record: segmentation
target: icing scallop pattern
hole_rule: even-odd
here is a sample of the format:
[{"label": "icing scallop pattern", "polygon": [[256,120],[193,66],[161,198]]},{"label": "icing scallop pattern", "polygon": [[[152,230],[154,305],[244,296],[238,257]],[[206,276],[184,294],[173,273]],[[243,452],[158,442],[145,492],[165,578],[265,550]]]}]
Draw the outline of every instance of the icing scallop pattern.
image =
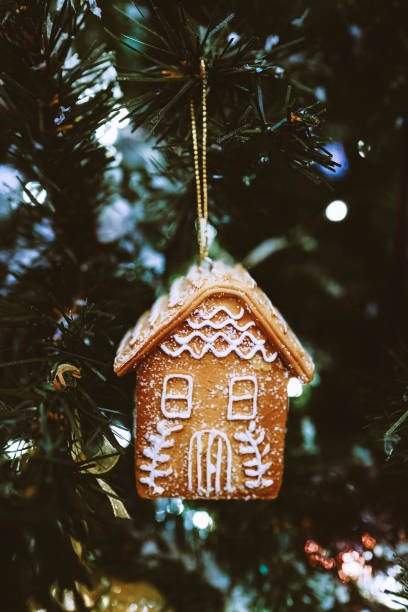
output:
[{"label": "icing scallop pattern", "polygon": [[[220,358],[224,357],[233,352],[243,359],[249,360],[257,353],[261,354],[266,363],[276,360],[277,352],[273,351],[262,332],[258,329],[254,321],[239,323],[246,313],[243,307],[236,313],[232,312],[229,307],[224,305],[215,307],[210,313],[203,310],[196,311],[195,316],[187,319],[184,325],[185,334],[177,332],[159,346],[168,356],[177,357],[186,351],[195,359],[201,359],[205,354],[210,353]],[[212,320],[219,314],[223,315],[221,319]]]}]

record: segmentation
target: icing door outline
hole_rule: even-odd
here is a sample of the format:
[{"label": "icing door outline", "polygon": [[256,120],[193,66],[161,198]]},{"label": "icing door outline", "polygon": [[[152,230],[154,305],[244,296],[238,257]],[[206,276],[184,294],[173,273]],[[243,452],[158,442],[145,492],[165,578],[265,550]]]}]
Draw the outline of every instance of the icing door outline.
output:
[{"label": "icing door outline", "polygon": [[[176,374],[165,375],[163,383],[163,389],[161,399],[161,409],[164,416],[168,418],[182,418],[186,419],[191,417],[192,401],[193,379],[192,375]],[[172,380],[182,380],[187,382],[186,393],[174,393],[170,394],[168,391],[168,382]],[[176,400],[181,401],[183,406],[186,406],[182,409],[171,410],[165,405],[170,399],[173,403]]]},{"label": "icing door outline", "polygon": [[[234,376],[229,380],[229,391],[228,412],[227,414],[228,420],[251,420],[255,418],[257,413],[257,398],[258,388],[256,376],[244,376],[240,377]],[[250,391],[238,394],[234,390],[235,386],[242,381],[249,381]],[[249,401],[249,406],[250,411],[240,412],[234,404],[234,402],[242,402],[244,401]]]},{"label": "icing door outline", "polygon": [[229,492],[233,490],[231,486],[231,470],[232,456],[231,445],[225,433],[210,429],[206,429],[195,433],[191,436],[188,457],[188,489],[191,491],[196,490],[198,494],[210,495],[213,491],[216,495],[224,490]]}]

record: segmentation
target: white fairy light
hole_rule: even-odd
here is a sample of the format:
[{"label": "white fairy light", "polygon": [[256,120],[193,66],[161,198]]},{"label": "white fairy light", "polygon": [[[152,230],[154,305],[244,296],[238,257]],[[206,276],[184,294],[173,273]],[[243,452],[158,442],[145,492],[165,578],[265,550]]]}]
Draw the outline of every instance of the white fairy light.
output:
[{"label": "white fairy light", "polygon": [[398,564],[388,568],[387,573],[377,572],[374,576],[364,575],[358,580],[358,586],[362,594],[366,598],[384,605],[389,609],[400,610],[406,609],[407,599],[398,594],[402,588],[401,584],[395,579],[401,568]]},{"label": "white fairy light", "polygon": [[11,459],[15,459],[20,457],[28,452],[29,448],[31,448],[25,440],[13,440],[8,443],[4,450],[6,455]]},{"label": "white fairy light", "polygon": [[131,433],[128,429],[121,426],[115,425],[111,425],[110,428],[115,437],[116,440],[121,447],[126,448],[129,444],[131,440]]},{"label": "white fairy light", "polygon": [[111,121],[112,125],[121,129],[129,125],[130,121],[128,110],[125,108],[121,108],[119,111]]},{"label": "white fairy light", "polygon": [[351,551],[343,554],[341,571],[347,576],[355,580],[359,579],[367,570],[370,566],[365,566],[362,557],[358,551]]},{"label": "white fairy light", "polygon": [[96,137],[99,141],[101,145],[105,146],[109,146],[113,145],[116,141],[118,136],[118,130],[123,128],[129,125],[130,121],[127,109],[123,108],[112,118],[112,120],[98,127],[95,133]]},{"label": "white fairy light", "polygon": [[192,518],[193,525],[198,529],[206,529],[210,528],[213,524],[213,521],[210,515],[205,511],[195,511]]},{"label": "white fairy light", "polygon": [[46,191],[39,182],[31,181],[25,185],[22,197],[23,197],[23,201],[32,205],[35,205],[27,192],[29,192],[32,196],[39,204],[43,204],[48,196]]},{"label": "white fairy light", "polygon": [[344,201],[340,200],[334,200],[326,207],[325,214],[328,220],[334,222],[338,222],[343,221],[346,217],[348,213],[348,206]]},{"label": "white fairy light", "polygon": [[96,129],[95,135],[100,144],[104,146],[109,146],[114,144],[116,140],[118,135],[118,128],[111,123],[107,123],[100,126]]},{"label": "white fairy light", "polygon": [[302,395],[303,387],[302,383],[297,378],[293,377],[291,378],[290,378],[287,385],[287,389],[288,397],[299,397]]},{"label": "white fairy light", "polygon": [[228,41],[230,42],[232,46],[236,44],[240,39],[240,36],[235,32],[231,32],[228,36]]},{"label": "white fairy light", "polygon": [[367,152],[368,154],[371,150],[371,146],[361,139],[360,139],[357,144],[358,148],[358,155],[363,158],[366,158]]},{"label": "white fairy light", "polygon": [[365,144],[363,140],[359,140],[358,143],[358,153],[360,157],[365,158],[366,156],[364,150],[364,148]]}]

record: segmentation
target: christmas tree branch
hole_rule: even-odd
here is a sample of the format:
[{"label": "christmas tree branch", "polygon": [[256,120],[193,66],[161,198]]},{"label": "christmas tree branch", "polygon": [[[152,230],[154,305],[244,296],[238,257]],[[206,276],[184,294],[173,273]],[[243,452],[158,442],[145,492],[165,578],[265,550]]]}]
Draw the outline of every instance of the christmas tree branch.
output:
[{"label": "christmas tree branch", "polygon": [[[291,168],[301,172],[316,182],[326,182],[316,168],[316,163],[334,171],[336,165],[330,153],[323,148],[326,141],[315,134],[320,123],[323,110],[318,104],[300,108],[295,99],[289,104],[287,97],[288,88],[293,92],[303,88],[313,98],[312,90],[300,84],[291,76],[294,49],[300,49],[304,41],[298,38],[263,52],[259,50],[259,41],[232,32],[230,28],[234,15],[230,15],[215,25],[213,20],[204,29],[183,10],[165,10],[151,1],[152,18],[133,20],[137,38],[124,35],[121,39],[124,45],[139,56],[140,69],[120,74],[120,79],[138,84],[138,94],[128,104],[134,127],[149,125],[158,142],[170,135],[177,138],[180,147],[189,149],[190,129],[188,109],[191,97],[199,104],[200,82],[200,58],[205,59],[208,85],[209,129],[209,141],[221,143],[228,153],[234,145],[241,147],[243,142],[249,142],[248,151],[260,151],[253,139],[260,136],[267,156],[269,150],[284,156]],[[248,163],[259,160],[259,156]],[[160,47],[155,46],[159,39]],[[169,164],[169,173],[173,167]],[[211,149],[209,155],[211,164]]]},{"label": "christmas tree branch", "polygon": [[[111,519],[110,502],[96,477],[116,463],[121,449],[110,427],[120,393],[111,380],[112,325],[114,317],[82,297],[85,287],[90,291],[88,279],[104,253],[95,236],[97,212],[108,192],[103,177],[111,158],[95,137],[95,131],[117,112],[111,58],[101,46],[85,45],[83,59],[76,51],[89,18],[89,6],[75,8],[69,0],[65,0],[57,10],[51,1],[31,0],[24,5],[12,1],[1,14],[0,49],[1,106],[0,120],[9,149],[3,158],[19,172],[25,201],[17,203],[10,217],[2,223],[6,235],[19,236],[12,228],[19,227],[20,238],[7,246],[16,253],[3,267],[8,297],[0,296],[0,318],[4,331],[0,386],[3,399],[0,410],[1,474],[1,504],[2,567],[9,567],[4,576],[10,587],[4,609],[26,610],[29,596],[48,610],[63,610],[65,593],[69,590],[79,611],[86,609],[79,585],[90,581],[86,563],[98,508],[99,524]],[[96,326],[104,325],[104,333],[96,335]],[[81,554],[74,542],[81,542]],[[58,565],[49,560],[59,558]]]}]

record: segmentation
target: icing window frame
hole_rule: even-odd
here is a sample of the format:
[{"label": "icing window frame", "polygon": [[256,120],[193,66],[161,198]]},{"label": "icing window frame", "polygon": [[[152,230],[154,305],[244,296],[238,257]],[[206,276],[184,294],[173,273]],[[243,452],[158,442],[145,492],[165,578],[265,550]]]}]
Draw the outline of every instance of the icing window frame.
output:
[{"label": "icing window frame", "polygon": [[[191,417],[192,404],[193,378],[191,375],[177,374],[169,374],[164,377],[161,399],[161,410],[163,415],[167,418],[181,418],[186,419]],[[168,381],[174,379],[181,379],[187,381],[187,390],[186,394],[182,393],[168,394],[167,389]],[[165,402],[169,400],[182,400],[187,402],[186,409],[183,411],[178,411],[176,412],[167,410]]]},{"label": "icing window frame", "polygon": [[[229,392],[228,411],[227,416],[228,420],[250,420],[255,418],[257,414],[257,402],[258,386],[256,376],[233,376],[229,382]],[[249,393],[245,393],[240,395],[234,395],[234,386],[235,384],[249,379],[253,384],[253,394]],[[250,414],[234,413],[234,402],[240,401],[244,401],[246,400],[252,400],[252,413]]]}]

